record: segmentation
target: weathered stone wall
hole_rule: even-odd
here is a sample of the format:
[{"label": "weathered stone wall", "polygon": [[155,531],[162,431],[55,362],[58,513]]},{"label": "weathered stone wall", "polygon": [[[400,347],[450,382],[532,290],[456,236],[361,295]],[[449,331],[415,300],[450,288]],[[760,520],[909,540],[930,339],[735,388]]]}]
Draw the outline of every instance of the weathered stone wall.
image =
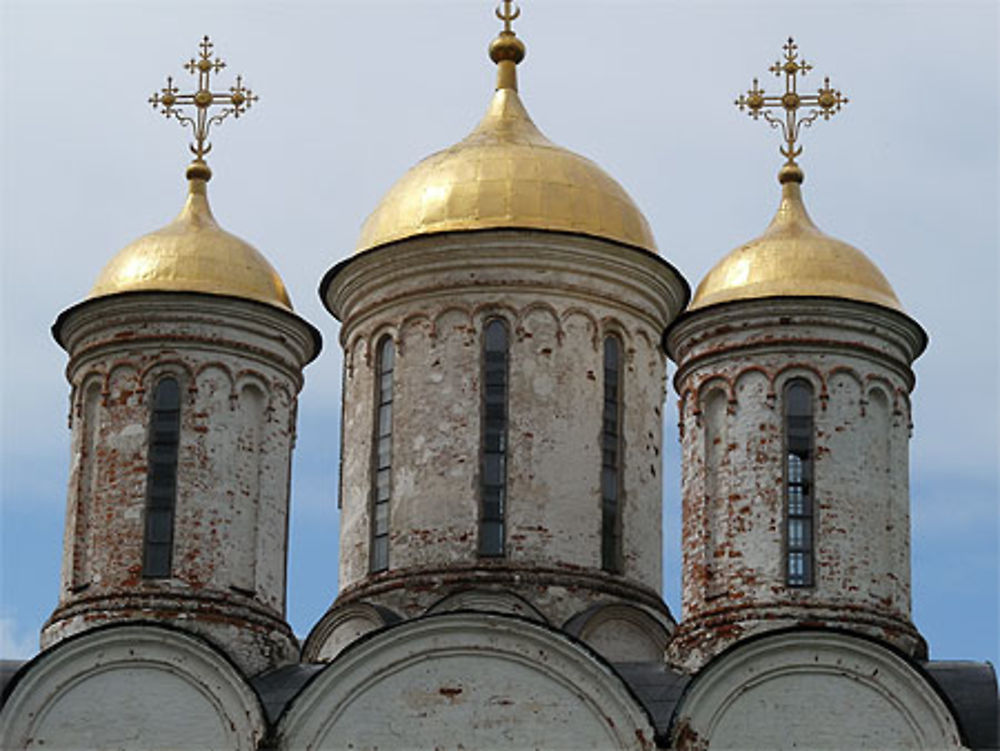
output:
[{"label": "weathered stone wall", "polygon": [[[287,522],[290,459],[295,433],[295,407],[304,365],[314,354],[315,344],[308,326],[294,316],[261,304],[203,295],[135,294],[91,301],[67,312],[57,333],[70,354],[72,458],[60,603],[42,632],[43,647],[74,633],[111,620],[170,618],[212,638],[252,672],[296,658],[295,640],[284,620]],[[165,579],[142,577],[151,401],[157,381],[172,375],[182,387],[171,575]]]},{"label": "weathered stone wall", "polygon": [[[529,231],[493,231],[418,238],[361,255],[339,268],[326,289],[327,305],[344,323],[340,338],[345,351],[345,411],[341,494],[340,602],[366,597],[408,617],[418,615],[451,590],[491,583],[519,593],[557,624],[600,597],[635,597],[661,608],[661,412],[666,370],[658,336],[684,302],[684,284],[670,267],[651,254],[589,238]],[[492,318],[502,318],[509,330],[509,408],[505,555],[499,559],[478,556],[483,325]],[[603,338],[614,332],[624,343],[623,574],[601,571],[601,434],[603,399]],[[369,575],[369,554],[376,345],[386,334],[395,341],[389,571]]]},{"label": "weathered stone wall", "polygon": [[[683,456],[683,622],[669,651],[673,663],[694,670],[734,641],[757,630],[804,623],[856,628],[918,656],[925,646],[910,621],[908,454],[912,376],[909,366],[922,345],[921,331],[903,315],[841,300],[782,300],[739,303],[700,311],[683,320],[669,335],[669,348],[679,365],[676,377]],[[814,517],[815,585],[793,588],[785,584],[785,548],[783,388],[791,378],[806,378],[814,392]]]}]

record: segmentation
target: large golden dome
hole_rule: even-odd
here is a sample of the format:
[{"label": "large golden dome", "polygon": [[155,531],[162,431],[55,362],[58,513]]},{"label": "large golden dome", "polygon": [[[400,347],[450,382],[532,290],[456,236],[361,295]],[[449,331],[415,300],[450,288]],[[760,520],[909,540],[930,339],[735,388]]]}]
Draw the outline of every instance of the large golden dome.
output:
[{"label": "large golden dome", "polygon": [[594,162],[551,143],[534,125],[518,95],[514,65],[523,57],[524,47],[511,31],[503,31],[489,50],[499,67],[497,89],[482,121],[463,141],[423,160],[411,169],[390,189],[363,225],[357,251],[362,251],[403,238],[440,232],[500,228],[523,228],[579,233],[613,240],[656,253],[655,241],[647,221],[623,188]]},{"label": "large golden dome", "polygon": [[183,209],[174,221],[165,227],[140,238],[121,250],[103,269],[88,296],[94,298],[123,292],[144,291],[197,292],[245,298],[273,305],[291,311],[292,305],[284,284],[275,270],[260,252],[241,239],[221,229],[214,218],[207,200],[205,179],[196,177],[190,180],[190,191]]},{"label": "large golden dome", "polygon": [[842,298],[872,303],[903,312],[902,306],[884,275],[861,251],[820,231],[811,220],[802,201],[801,190],[802,173],[796,165],[784,167],[780,176],[782,184],[782,198],[776,215],[763,235],[729,253],[707,274],[698,287],[688,309],[693,310],[731,301],[785,296],[814,296]]}]

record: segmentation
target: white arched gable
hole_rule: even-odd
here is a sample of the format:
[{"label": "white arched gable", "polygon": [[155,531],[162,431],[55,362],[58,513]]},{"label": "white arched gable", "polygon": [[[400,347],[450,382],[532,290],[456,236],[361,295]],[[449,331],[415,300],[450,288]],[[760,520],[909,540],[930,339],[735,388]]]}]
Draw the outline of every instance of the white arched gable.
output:
[{"label": "white arched gable", "polygon": [[571,748],[576,749],[653,748],[653,732],[644,711],[609,666],[580,645],[550,629],[527,620],[495,614],[459,612],[429,616],[401,624],[352,645],[301,691],[279,724],[277,736],[282,749],[371,748]]},{"label": "white arched gable", "polygon": [[18,680],[0,715],[0,748],[105,749],[255,749],[266,731],[260,701],[233,663],[201,639],[173,629],[143,623],[101,628],[65,641],[37,657]]},{"label": "white arched gable", "polygon": [[748,738],[752,738],[754,747],[773,749],[941,749],[961,747],[960,735],[952,714],[925,677],[898,654],[870,640],[837,632],[813,631],[790,631],[755,639],[733,648],[710,663],[691,683],[676,712],[672,735],[676,744],[687,743],[691,748],[746,749]]}]

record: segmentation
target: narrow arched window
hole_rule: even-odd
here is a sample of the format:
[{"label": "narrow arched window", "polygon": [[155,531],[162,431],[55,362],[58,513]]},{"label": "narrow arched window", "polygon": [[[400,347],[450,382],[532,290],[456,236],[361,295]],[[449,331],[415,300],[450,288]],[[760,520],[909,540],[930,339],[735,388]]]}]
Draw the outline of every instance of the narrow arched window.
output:
[{"label": "narrow arched window", "polygon": [[508,406],[508,332],[505,323],[498,319],[489,320],[484,329],[482,386],[483,432],[481,476],[481,501],[479,543],[479,554],[485,556],[502,556],[504,552],[505,531],[506,481]]},{"label": "narrow arched window", "polygon": [[149,436],[147,495],[143,557],[143,577],[148,578],[165,578],[171,576],[174,518],[177,488],[177,473],[180,424],[180,386],[174,377],[166,377],[158,381],[154,389]]},{"label": "narrow arched window", "polygon": [[784,391],[785,447],[785,480],[786,581],[789,586],[798,587],[811,586],[814,581],[813,523],[814,518],[813,465],[813,390],[811,384],[802,378],[789,381]]},{"label": "narrow arched window", "polygon": [[391,492],[393,376],[394,366],[394,342],[387,335],[380,342],[377,348],[375,411],[372,470],[373,474],[372,490],[370,568],[374,572],[386,570],[389,564],[389,511]]},{"label": "narrow arched window", "polygon": [[622,437],[622,402],[621,383],[622,361],[621,342],[617,336],[608,336],[604,341],[604,380],[603,413],[601,442],[602,450],[601,481],[602,505],[602,546],[601,550],[602,568],[607,571],[617,573],[621,571],[621,548],[622,526],[621,513]]}]

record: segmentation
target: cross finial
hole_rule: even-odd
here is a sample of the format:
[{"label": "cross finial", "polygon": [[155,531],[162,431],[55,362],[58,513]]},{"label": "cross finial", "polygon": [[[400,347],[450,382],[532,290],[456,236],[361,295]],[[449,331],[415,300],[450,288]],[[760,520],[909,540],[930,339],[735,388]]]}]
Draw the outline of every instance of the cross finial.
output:
[{"label": "cross finial", "polygon": [[[190,126],[194,139],[189,148],[195,156],[195,161],[189,168],[189,177],[197,176],[207,179],[212,175],[203,159],[212,148],[208,138],[211,127],[220,123],[231,115],[236,119],[244,114],[259,97],[243,84],[241,75],[236,76],[235,84],[225,92],[213,91],[211,87],[211,76],[220,72],[227,64],[219,58],[213,56],[214,45],[206,35],[199,44],[199,53],[197,58],[192,57],[184,66],[189,73],[197,76],[197,88],[195,92],[181,93],[174,84],[172,76],[167,76],[167,85],[149,98],[149,102],[167,118],[173,117],[184,127]],[[183,108],[194,106],[194,113]],[[213,113],[209,110],[213,107],[221,107]]]},{"label": "cross finial", "polygon": [[[780,148],[781,154],[786,157],[786,167],[798,168],[794,160],[802,153],[802,147],[797,144],[803,126],[808,127],[820,117],[827,121],[849,101],[840,91],[831,87],[829,77],[824,78],[824,85],[818,89],[816,94],[799,94],[798,89],[798,75],[804,76],[814,67],[798,56],[798,47],[791,36],[783,47],[784,57],[776,62],[768,69],[778,77],[785,76],[785,93],[768,96],[759,85],[757,77],[753,79],[752,87],[733,102],[755,120],[762,117],[774,128],[780,128],[785,142]],[[784,109],[784,117],[773,115],[772,109]]]}]

